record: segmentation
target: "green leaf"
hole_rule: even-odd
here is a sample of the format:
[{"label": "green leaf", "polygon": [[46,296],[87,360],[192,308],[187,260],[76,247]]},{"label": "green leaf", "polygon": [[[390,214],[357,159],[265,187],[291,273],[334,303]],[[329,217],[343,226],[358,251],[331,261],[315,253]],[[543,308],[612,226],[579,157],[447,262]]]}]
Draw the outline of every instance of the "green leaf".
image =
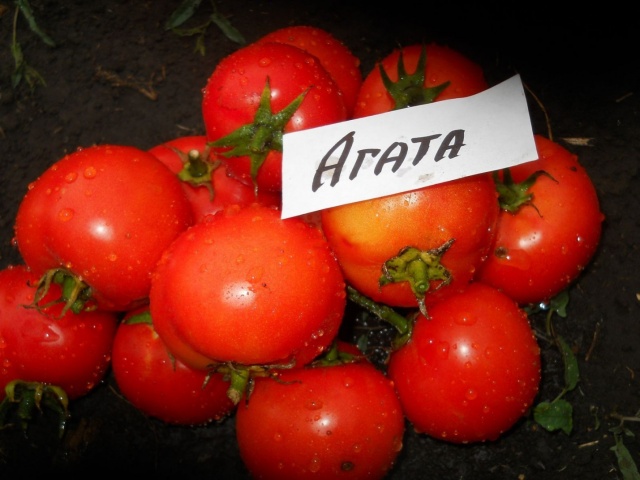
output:
[{"label": "green leaf", "polygon": [[223,33],[226,37],[232,41],[241,45],[246,44],[246,41],[242,34],[234,27],[231,24],[226,18],[216,12],[210,16],[212,21]]},{"label": "green leaf", "polygon": [[29,3],[28,0],[16,0],[16,4],[26,19],[29,25],[30,29],[40,37],[44,43],[52,47],[56,46],[55,42],[42,30],[41,30],[36,21]]},{"label": "green leaf", "polygon": [[634,461],[629,451],[624,444],[622,438],[622,434],[613,432],[616,444],[611,449],[615,454],[617,458],[618,464],[624,480],[640,480],[640,474]]},{"label": "green leaf", "polygon": [[573,390],[576,386],[580,377],[577,359],[568,345],[560,335],[556,335],[556,341],[561,352],[564,364],[564,370],[565,392]]},{"label": "green leaf", "polygon": [[170,30],[175,28],[181,25],[192,17],[197,9],[201,5],[201,0],[183,0],[180,6],[172,13],[170,17],[165,24],[165,30]]},{"label": "green leaf", "polygon": [[567,318],[567,311],[566,311],[569,301],[569,294],[568,290],[563,290],[550,300],[550,310],[554,311],[558,315],[563,318]]},{"label": "green leaf", "polygon": [[568,436],[571,432],[573,426],[572,421],[572,405],[563,399],[557,399],[552,402],[542,402],[537,405],[534,410],[534,420],[546,430],[550,431],[563,430]]}]

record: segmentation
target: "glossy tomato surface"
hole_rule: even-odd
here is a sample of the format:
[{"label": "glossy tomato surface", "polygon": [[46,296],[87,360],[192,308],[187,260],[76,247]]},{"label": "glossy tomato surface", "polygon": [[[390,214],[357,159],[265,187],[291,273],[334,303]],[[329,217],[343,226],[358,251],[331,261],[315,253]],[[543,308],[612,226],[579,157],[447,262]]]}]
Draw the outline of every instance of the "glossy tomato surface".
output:
[{"label": "glossy tomato surface", "polygon": [[316,26],[304,25],[293,25],[274,30],[257,40],[257,42],[273,42],[290,44],[311,53],[319,59],[322,65],[329,73],[336,82],[342,93],[348,116],[352,115],[356,101],[363,79],[359,60],[346,45],[326,30]]},{"label": "glossy tomato surface", "polygon": [[[426,46],[426,65],[424,72],[423,88],[432,88],[449,81],[448,86],[435,97],[434,101],[438,101],[469,96],[486,90],[488,86],[481,66],[460,52],[447,46],[429,42]],[[383,82],[379,67],[382,67],[392,82],[397,82],[399,78],[398,67],[401,57],[407,74],[415,74],[423,47],[423,44],[412,44],[395,49],[380,62],[374,68],[365,78],[359,92],[355,107],[353,116],[357,118],[387,112],[396,109],[396,102],[390,94]]]},{"label": "glossy tomato surface", "polygon": [[80,312],[76,314],[69,310],[62,312],[63,305],[59,303],[49,306],[45,306],[59,296],[60,287],[55,283],[39,303],[43,308],[35,308],[36,288],[39,278],[24,265],[18,264],[0,270],[0,398],[4,397],[6,383],[16,379],[31,382],[37,382],[61,387],[71,400],[87,394],[102,381],[110,364],[112,345],[119,319],[115,313],[97,310]]},{"label": "glossy tomato surface", "polygon": [[600,241],[604,216],[600,209],[597,191],[588,173],[580,163],[577,157],[559,144],[537,134],[535,138],[539,158],[534,161],[511,167],[510,172],[514,182],[523,182],[533,174],[542,171],[547,173],[538,176],[527,192],[532,196],[531,201],[514,212],[502,210],[498,220],[495,240],[488,258],[480,270],[477,278],[502,290],[521,304],[546,302],[566,288],[575,280],[590,262],[596,251]]},{"label": "glossy tomato surface", "polygon": [[405,425],[403,412],[392,382],[371,364],[364,362],[335,366],[315,367],[285,371],[277,378],[258,378],[247,402],[241,402],[236,413],[236,435],[242,459],[255,478],[272,479],[292,478],[301,479],[382,479],[392,466],[402,448]]},{"label": "glossy tomato surface", "polygon": [[172,356],[164,343],[155,331],[146,306],[127,313],[118,327],[114,340],[112,354],[112,367],[115,380],[121,393],[138,409],[147,415],[175,425],[202,425],[221,420],[233,411],[234,405],[227,396],[229,382],[224,380],[222,375],[191,368]]},{"label": "glossy tomato surface", "polygon": [[380,285],[384,262],[396,256],[406,247],[414,247],[422,251],[438,249],[453,239],[451,246],[441,255],[440,263],[449,272],[450,278],[448,285],[444,285],[442,280],[432,280],[426,294],[427,303],[446,295],[471,281],[477,269],[488,253],[493,237],[498,211],[495,188],[490,175],[478,175],[427,187],[417,190],[325,209],[321,213],[322,228],[339,262],[348,283],[363,294],[378,302],[401,307],[415,307],[418,302],[409,282],[401,281]]},{"label": "glossy tomato surface", "polygon": [[279,210],[257,204],[245,207],[233,206],[192,227],[181,235],[164,253],[152,277],[150,308],[156,330],[161,337],[167,334],[176,337],[178,342],[217,362],[232,362],[251,365],[294,363],[299,366],[309,362],[331,344],[340,326],[346,303],[345,283],[340,268],[320,230],[299,218],[281,219]]},{"label": "glossy tomato surface", "polygon": [[200,221],[207,215],[214,214],[230,204],[237,204],[244,205],[255,202],[278,207],[282,201],[279,193],[260,190],[256,192],[252,187],[230,176],[227,171],[226,165],[212,155],[207,147],[207,138],[203,135],[194,135],[175,138],[151,148],[149,152],[161,161],[182,180],[183,187],[191,205],[194,221]]},{"label": "glossy tomato surface", "polygon": [[[209,78],[203,91],[202,112],[208,140],[214,142],[243,127],[252,130],[245,141],[233,147],[219,147],[219,151],[228,154],[227,163],[229,173],[247,184],[271,191],[282,191],[282,134],[321,126],[346,120],[347,112],[340,89],[316,56],[289,44],[270,42],[250,44],[234,52],[220,61]],[[279,121],[267,127],[264,116],[278,115],[301,95],[305,98],[282,125]],[[270,89],[267,105],[259,119],[256,115],[266,86]],[[264,155],[254,176],[250,154]],[[255,129],[260,124],[261,128]]]},{"label": "glossy tomato surface", "polygon": [[36,275],[44,275],[48,270],[63,268],[79,277],[90,286],[93,299],[101,309],[124,311],[145,302],[150,290],[150,274],[163,251],[176,236],[192,224],[191,210],[179,180],[166,166],[150,153],[133,147],[117,145],[100,145],[80,149],[60,159],[43,172],[29,187],[19,207],[15,223],[15,240],[19,251],[26,263]]},{"label": "glossy tomato surface", "polygon": [[464,443],[496,440],[527,413],[537,395],[541,376],[541,360],[539,347],[525,313],[505,294],[490,286],[475,281],[463,291],[430,306],[430,319],[418,317],[410,341],[391,355],[387,372],[396,386],[406,417],[417,431],[447,442]]}]

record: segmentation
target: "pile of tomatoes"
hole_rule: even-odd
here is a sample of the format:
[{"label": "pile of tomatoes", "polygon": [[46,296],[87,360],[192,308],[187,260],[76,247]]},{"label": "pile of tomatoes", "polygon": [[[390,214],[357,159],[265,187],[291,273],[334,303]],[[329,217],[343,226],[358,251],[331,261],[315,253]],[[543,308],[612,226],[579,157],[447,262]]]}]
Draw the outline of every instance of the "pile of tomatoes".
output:
[{"label": "pile of tomatoes", "polygon": [[[29,186],[15,219],[15,244],[25,262],[0,272],[0,423],[11,421],[11,405],[46,405],[61,411],[63,429],[69,401],[92,391],[111,368],[120,393],[146,415],[175,425],[204,425],[235,415],[237,440],[243,461],[255,478],[383,478],[402,449],[405,424],[442,441],[464,443],[496,440],[531,410],[541,379],[540,350],[525,312],[526,305],[546,303],[573,283],[594,255],[599,242],[603,218],[592,182],[574,155],[548,138],[534,136],[540,159],[499,172],[476,175],[403,193],[336,207],[285,220],[280,218],[282,134],[427,103],[476,94],[488,88],[481,67],[453,49],[435,43],[397,48],[363,78],[358,60],[344,44],[319,27],[295,26],[277,30],[220,60],[202,91],[203,135],[172,139],[147,151],[127,145],[99,145],[81,148],[54,163]],[[341,334],[358,317],[350,314],[350,304],[382,319],[396,331],[383,362],[374,362],[352,341]]]}]

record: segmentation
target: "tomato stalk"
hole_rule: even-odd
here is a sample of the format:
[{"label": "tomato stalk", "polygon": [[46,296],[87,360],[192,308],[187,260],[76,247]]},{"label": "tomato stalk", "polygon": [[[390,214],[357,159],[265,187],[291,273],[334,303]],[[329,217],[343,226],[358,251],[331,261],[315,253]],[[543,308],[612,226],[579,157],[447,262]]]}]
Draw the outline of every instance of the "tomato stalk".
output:
[{"label": "tomato stalk", "polygon": [[411,74],[406,73],[403,56],[401,51],[397,67],[398,79],[395,83],[392,81],[380,63],[378,66],[383,84],[395,103],[394,110],[432,103],[437,98],[439,94],[449,86],[450,82],[448,81],[433,87],[425,87],[426,73],[426,49],[423,45],[415,72]]},{"label": "tomato stalk", "polygon": [[221,154],[226,157],[249,156],[251,161],[250,173],[254,183],[254,188],[257,194],[257,178],[260,168],[271,150],[282,152],[283,148],[282,141],[284,128],[301,104],[309,90],[305,90],[280,112],[273,114],[271,110],[271,94],[270,81],[268,76],[262,93],[259,106],[255,114],[253,123],[244,125],[225,136],[209,144],[214,147],[230,147],[232,149]]},{"label": "tomato stalk", "polygon": [[379,280],[380,286],[405,281],[409,283],[410,287],[416,298],[420,311],[425,317],[429,318],[425,304],[425,294],[430,289],[431,281],[440,281],[436,288],[436,290],[451,282],[451,274],[441,263],[441,258],[456,240],[452,238],[439,247],[430,250],[424,251],[414,247],[406,247],[401,250],[398,255],[386,261],[383,267],[383,274]]},{"label": "tomato stalk", "polygon": [[410,339],[415,321],[413,317],[409,318],[402,315],[392,308],[386,305],[378,303],[367,297],[351,286],[347,286],[347,291],[349,300],[362,307],[382,320],[388,323],[395,328],[398,333],[391,346],[394,351],[401,347]]},{"label": "tomato stalk", "polygon": [[194,187],[204,187],[208,189],[210,194],[210,199],[213,200],[215,194],[213,186],[212,177],[213,173],[221,164],[220,160],[213,161],[209,161],[210,155],[210,146],[207,145],[202,152],[196,149],[191,150],[186,153],[174,147],[170,147],[178,156],[183,163],[183,167],[177,175],[180,180]]},{"label": "tomato stalk", "polygon": [[224,379],[230,382],[227,392],[228,397],[236,406],[244,395],[247,401],[253,389],[254,381],[255,377],[278,377],[277,369],[287,369],[293,367],[294,363],[275,365],[244,365],[231,362],[217,364],[211,364],[210,373],[219,373],[224,375]]}]

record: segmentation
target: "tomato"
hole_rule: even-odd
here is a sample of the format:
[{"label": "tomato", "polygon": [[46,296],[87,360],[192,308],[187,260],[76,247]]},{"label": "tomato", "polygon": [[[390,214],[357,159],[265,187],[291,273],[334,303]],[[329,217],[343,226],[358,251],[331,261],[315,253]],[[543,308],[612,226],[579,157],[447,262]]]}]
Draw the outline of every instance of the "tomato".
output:
[{"label": "tomato", "polygon": [[145,414],[170,424],[181,425],[201,425],[220,420],[233,412],[234,405],[226,393],[230,383],[224,380],[222,375],[194,369],[171,356],[163,342],[154,330],[147,306],[127,312],[114,337],[112,356],[112,369],[117,386],[124,397]]},{"label": "tomato", "polygon": [[382,479],[391,468],[402,448],[405,425],[403,411],[392,382],[369,362],[363,361],[331,366],[317,366],[285,371],[276,378],[257,378],[252,392],[247,401],[239,405],[236,414],[236,435],[241,457],[254,478],[271,479],[293,478],[333,479],[338,478],[361,479]]},{"label": "tomato", "polygon": [[282,134],[320,126],[345,120],[347,112],[340,89],[316,57],[301,49],[288,44],[267,42],[250,44],[232,53],[220,61],[209,78],[203,91],[202,111],[207,137],[216,151],[225,157],[229,173],[247,184],[270,191],[282,191]]},{"label": "tomato", "polygon": [[206,135],[195,135],[175,138],[152,148],[148,151],[161,161],[182,180],[185,193],[191,204],[194,221],[200,221],[207,215],[215,213],[230,204],[246,204],[258,202],[274,206],[279,206],[281,202],[280,194],[260,190],[257,194],[251,187],[230,176],[227,172],[226,166],[211,156],[207,144]]},{"label": "tomato", "polygon": [[434,301],[463,286],[472,280],[476,270],[489,252],[498,213],[494,184],[489,174],[482,174],[426,187],[412,191],[329,208],[321,211],[321,224],[326,237],[340,264],[347,282],[361,293],[377,302],[399,307],[412,307]]},{"label": "tomato", "polygon": [[[116,313],[97,310],[74,313],[70,311],[62,312],[63,304],[57,303],[39,308],[26,308],[33,304],[39,276],[30,271],[26,265],[20,264],[0,269],[0,399],[4,397],[6,384],[15,379],[58,386],[63,389],[70,400],[86,395],[101,382],[110,364],[110,355],[118,321]],[[58,284],[54,283],[43,299],[43,305],[53,301],[60,295]]]},{"label": "tomato", "polygon": [[80,149],[58,160],[31,183],[19,207],[15,223],[15,241],[25,263],[38,275],[42,276],[54,270],[62,270],[74,277],[99,308],[106,310],[125,311],[145,302],[149,292],[151,272],[161,254],[171,241],[192,223],[191,209],[177,177],[161,162],[151,154],[133,147],[116,145],[99,145]]},{"label": "tomato", "polygon": [[258,204],[244,207],[232,206],[187,230],[165,251],[153,274],[150,296],[150,310],[156,330],[161,338],[168,337],[183,350],[187,347],[217,364],[230,362],[246,365],[304,365],[321,353],[333,340],[340,326],[346,303],[345,283],[339,267],[321,231],[299,218],[281,220],[279,210]]},{"label": "tomato", "polygon": [[[600,209],[597,193],[590,177],[576,156],[557,143],[536,134],[535,139],[539,159],[509,168],[513,182],[525,187],[524,197],[518,199],[525,202],[513,211],[501,210],[491,254],[478,273],[477,279],[499,288],[521,304],[546,302],[569,286],[590,262],[599,244],[604,216]],[[525,182],[532,176],[533,183],[529,186]]]},{"label": "tomato", "polygon": [[[356,118],[382,113],[396,109],[438,101],[469,96],[480,92],[488,88],[482,67],[458,51],[446,46],[433,43],[425,45],[410,45],[396,49],[384,58],[365,78],[359,91],[353,115]],[[397,84],[390,89],[385,85],[380,69],[384,70],[390,81]],[[426,58],[420,57],[426,53]]]},{"label": "tomato", "polygon": [[342,92],[348,116],[352,115],[358,93],[363,82],[359,58],[355,56],[347,46],[325,30],[315,26],[298,25],[285,27],[272,31],[261,38],[256,42],[274,42],[290,44],[306,51],[318,57],[322,65],[330,74]]},{"label": "tomato", "polygon": [[527,413],[537,394],[541,377],[541,365],[540,350],[526,315],[510,297],[494,288],[476,281],[464,290],[441,301],[430,307],[430,319],[418,317],[410,339],[405,345],[391,354],[388,367],[388,374],[395,384],[405,415],[418,432],[452,443],[478,442],[497,439]]}]

